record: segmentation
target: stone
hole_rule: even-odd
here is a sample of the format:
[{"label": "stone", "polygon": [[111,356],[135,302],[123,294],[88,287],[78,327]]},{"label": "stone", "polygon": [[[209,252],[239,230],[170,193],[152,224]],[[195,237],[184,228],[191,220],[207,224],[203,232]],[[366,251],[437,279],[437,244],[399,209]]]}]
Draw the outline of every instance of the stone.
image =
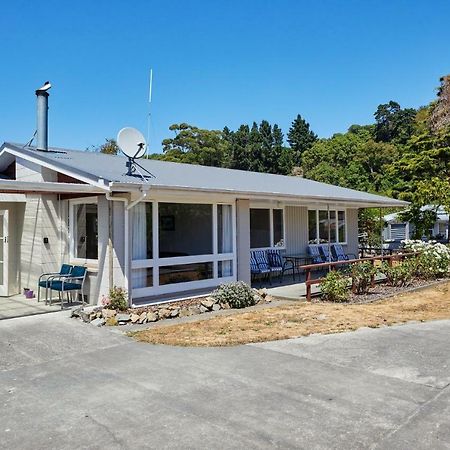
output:
[{"label": "stone", "polygon": [[146,323],[147,319],[147,314],[145,311],[143,312],[139,315],[139,323],[141,324]]},{"label": "stone", "polygon": [[83,309],[80,313],[80,316],[83,321],[87,323],[88,322],[90,322],[90,314],[84,310]]},{"label": "stone", "polygon": [[158,314],[152,311],[148,311],[146,314],[147,323],[148,322],[156,322],[158,319]]},{"label": "stone", "polygon": [[180,310],[179,308],[175,308],[177,309],[173,309],[170,315],[171,318],[175,318],[179,316]]},{"label": "stone", "polygon": [[132,319],[131,318],[130,314],[117,314],[116,317],[116,319],[119,323],[124,322],[128,322]]},{"label": "stone", "polygon": [[77,318],[81,317],[81,312],[82,314],[83,308],[81,307],[77,307],[79,308],[74,308],[71,312],[71,317],[75,317]]},{"label": "stone", "polygon": [[102,312],[101,311],[97,311],[96,313],[96,317],[98,318],[102,318]]},{"label": "stone", "polygon": [[190,311],[191,315],[194,315],[202,313],[202,312],[199,306],[191,306],[187,309]]},{"label": "stone", "polygon": [[219,305],[223,308],[221,309],[229,309],[231,308],[228,302],[224,302]]},{"label": "stone", "polygon": [[102,317],[106,319],[111,318],[109,317],[114,317],[116,314],[117,313],[116,310],[112,309],[106,309],[106,308],[102,310]]},{"label": "stone", "polygon": [[327,315],[323,314],[319,314],[319,315],[315,317],[318,320],[322,321],[327,319]]},{"label": "stone", "polygon": [[158,310],[158,314],[160,319],[165,319],[169,317],[170,317],[172,311],[170,309],[166,308],[162,308]]},{"label": "stone", "polygon": [[208,310],[212,308],[212,307],[215,303],[208,296],[208,298],[201,300],[201,306],[202,306],[208,309]]},{"label": "stone", "polygon": [[204,313],[209,311],[209,309],[203,305],[200,305],[199,307],[200,313]]},{"label": "stone", "polygon": [[139,320],[140,316],[137,314],[132,313],[130,316],[131,323],[137,323]]},{"label": "stone", "polygon": [[118,324],[118,322],[115,316],[111,316],[113,317],[108,317],[105,322],[106,326],[117,326]]},{"label": "stone", "polygon": [[219,304],[217,303],[215,303],[212,307],[212,311],[219,311],[221,308]]},{"label": "stone", "polygon": [[104,325],[105,323],[105,319],[101,317],[99,318],[97,318],[92,321],[91,320],[91,325],[98,327],[100,327]]},{"label": "stone", "polygon": [[190,316],[194,314],[191,310],[192,309],[186,308],[181,308],[180,310],[179,317],[185,317]]},{"label": "stone", "polygon": [[92,321],[96,319],[97,317],[97,312],[91,312],[89,315],[89,321]]}]

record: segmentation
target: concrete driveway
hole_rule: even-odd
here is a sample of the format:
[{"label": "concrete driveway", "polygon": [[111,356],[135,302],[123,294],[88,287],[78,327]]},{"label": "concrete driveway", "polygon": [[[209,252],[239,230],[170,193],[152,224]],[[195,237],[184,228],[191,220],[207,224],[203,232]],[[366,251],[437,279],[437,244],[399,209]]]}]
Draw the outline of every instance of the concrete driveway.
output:
[{"label": "concrete driveway", "polygon": [[0,447],[7,449],[62,449],[177,448],[208,449],[249,448],[431,449],[450,448],[450,320],[327,336],[315,336],[294,340],[229,348],[175,348],[137,343],[107,329],[98,329],[68,318],[66,312],[3,321],[0,325]]}]

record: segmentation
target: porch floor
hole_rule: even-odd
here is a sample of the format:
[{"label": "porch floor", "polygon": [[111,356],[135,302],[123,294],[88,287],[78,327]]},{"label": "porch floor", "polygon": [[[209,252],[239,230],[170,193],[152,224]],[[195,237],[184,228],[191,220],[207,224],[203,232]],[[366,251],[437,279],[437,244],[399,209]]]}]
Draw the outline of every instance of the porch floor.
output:
[{"label": "porch floor", "polygon": [[[286,274],[281,282],[279,277],[272,277],[271,284],[267,281],[261,281],[257,280],[252,283],[252,287],[259,289],[263,289],[270,295],[276,298],[285,300],[306,301],[306,291],[305,278],[304,274],[297,275],[295,282],[292,278],[292,275]],[[312,296],[320,292],[319,285],[312,285],[311,288]],[[324,275],[324,273],[315,273],[313,278],[318,278]]]},{"label": "porch floor", "polygon": [[[0,297],[0,320],[34,315],[47,313],[61,311],[61,306],[57,298],[53,299],[54,303],[50,306],[45,304],[45,299],[43,299],[38,303],[37,298],[29,299],[25,298],[25,295],[19,294],[8,297]],[[74,302],[71,304],[64,303],[64,309],[81,304],[82,303]]]}]

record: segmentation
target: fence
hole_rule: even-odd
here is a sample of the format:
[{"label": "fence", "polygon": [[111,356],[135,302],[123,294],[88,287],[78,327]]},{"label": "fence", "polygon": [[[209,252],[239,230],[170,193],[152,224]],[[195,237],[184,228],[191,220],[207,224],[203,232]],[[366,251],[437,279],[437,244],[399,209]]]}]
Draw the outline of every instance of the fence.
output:
[{"label": "fence", "polygon": [[[322,278],[311,279],[311,273],[313,270],[322,269],[335,270],[336,267],[349,265],[349,266],[363,262],[367,262],[370,261],[375,266],[377,261],[387,261],[391,267],[395,261],[401,261],[412,256],[416,256],[419,252],[409,252],[407,253],[399,253],[390,255],[386,255],[354,259],[315,264],[303,265],[298,268],[305,270],[306,280],[305,282],[306,286],[306,298],[309,303],[311,300],[311,286],[315,284],[319,284],[325,280]],[[375,284],[375,276],[373,274],[370,281],[373,287]]]}]

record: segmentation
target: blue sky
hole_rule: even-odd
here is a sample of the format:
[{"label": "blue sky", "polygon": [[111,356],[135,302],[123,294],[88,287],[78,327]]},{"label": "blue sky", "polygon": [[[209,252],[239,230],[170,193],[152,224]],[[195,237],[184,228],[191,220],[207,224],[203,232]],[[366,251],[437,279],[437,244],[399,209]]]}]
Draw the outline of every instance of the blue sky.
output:
[{"label": "blue sky", "polygon": [[450,72],[450,26],[450,1],[330,1],[263,1],[113,1],[0,1],[1,106],[0,115],[0,141],[26,142],[35,130],[35,103],[34,90],[46,80],[53,82],[50,99],[50,145],[82,149],[102,143],[106,137],[114,137],[122,126],[135,126],[146,134],[148,106],[148,71],[153,67],[154,74],[150,149],[159,152],[161,139],[171,136],[168,125],[185,121],[203,128],[220,129],[227,124],[232,130],[241,124],[266,119],[281,126],[285,134],[296,114],[301,113],[321,137],[345,131],[352,123],[370,123],[377,105],[393,99],[405,107],[416,107],[433,100],[440,76]]}]

